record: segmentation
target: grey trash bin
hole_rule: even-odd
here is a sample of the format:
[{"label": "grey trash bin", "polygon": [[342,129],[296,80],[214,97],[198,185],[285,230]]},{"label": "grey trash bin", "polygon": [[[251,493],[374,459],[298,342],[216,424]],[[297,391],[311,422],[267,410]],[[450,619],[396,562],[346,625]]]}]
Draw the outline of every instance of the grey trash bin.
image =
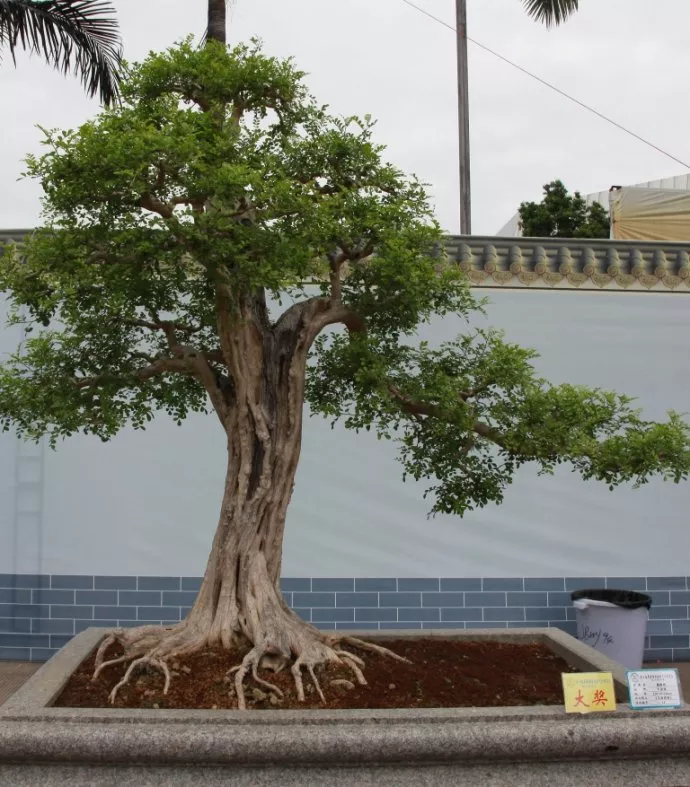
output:
[{"label": "grey trash bin", "polygon": [[571,596],[576,613],[578,639],[606,655],[628,669],[638,669],[642,666],[647,623],[652,599],[644,594],[632,591],[608,589],[587,589],[573,592]]}]

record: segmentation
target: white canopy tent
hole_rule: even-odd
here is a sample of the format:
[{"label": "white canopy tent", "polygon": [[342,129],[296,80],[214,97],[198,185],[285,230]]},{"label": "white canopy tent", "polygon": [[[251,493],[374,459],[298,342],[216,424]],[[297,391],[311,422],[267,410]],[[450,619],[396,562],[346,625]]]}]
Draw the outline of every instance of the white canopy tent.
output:
[{"label": "white canopy tent", "polygon": [[620,240],[664,241],[690,241],[690,190],[659,189],[634,187],[628,187],[610,191],[609,196],[609,211],[611,219],[611,237]]}]

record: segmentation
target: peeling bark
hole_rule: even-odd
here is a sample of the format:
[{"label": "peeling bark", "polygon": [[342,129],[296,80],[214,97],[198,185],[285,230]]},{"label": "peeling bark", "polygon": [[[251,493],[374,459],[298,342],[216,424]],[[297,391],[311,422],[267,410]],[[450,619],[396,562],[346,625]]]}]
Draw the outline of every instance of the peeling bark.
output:
[{"label": "peeling bark", "polygon": [[[249,643],[249,649],[241,664],[234,668],[239,707],[244,707],[243,681],[249,676],[269,691],[280,691],[258,675],[259,667],[278,671],[290,665],[300,699],[304,699],[302,669],[306,670],[319,696],[325,700],[314,669],[328,661],[348,665],[358,682],[365,683],[361,659],[339,648],[340,637],[326,635],[299,618],[284,601],[279,585],[285,518],[292,493],[301,447],[306,364],[310,346],[320,330],[331,322],[346,321],[342,306],[333,307],[327,299],[312,299],[289,309],[274,327],[269,322],[263,297],[258,293],[233,312],[221,295],[218,309],[221,346],[231,384],[226,389],[222,405],[215,406],[227,434],[228,465],[220,516],[202,585],[192,609],[185,621],[169,629],[153,626],[114,632],[98,650],[94,679],[107,664],[132,661],[123,679],[112,691],[111,701],[140,665],[148,664],[162,670],[169,686],[168,660],[218,643],[226,648]],[[105,651],[116,641],[124,647],[123,657],[105,662]],[[218,402],[219,387],[209,392],[213,402]]]}]

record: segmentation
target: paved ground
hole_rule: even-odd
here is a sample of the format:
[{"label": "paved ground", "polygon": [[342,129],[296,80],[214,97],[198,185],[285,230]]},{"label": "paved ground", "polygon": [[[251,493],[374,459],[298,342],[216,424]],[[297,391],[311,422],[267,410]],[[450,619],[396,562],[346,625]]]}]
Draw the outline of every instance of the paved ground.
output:
[{"label": "paved ground", "polygon": [[40,663],[14,662],[0,661],[0,706],[4,703],[30,676],[34,674],[41,665]]},{"label": "paved ground", "polygon": [[[0,661],[0,706],[30,677],[34,674],[41,665],[40,663],[17,662]],[[673,665],[656,664],[652,666],[675,666],[679,670],[685,701],[690,703],[690,661]]]}]

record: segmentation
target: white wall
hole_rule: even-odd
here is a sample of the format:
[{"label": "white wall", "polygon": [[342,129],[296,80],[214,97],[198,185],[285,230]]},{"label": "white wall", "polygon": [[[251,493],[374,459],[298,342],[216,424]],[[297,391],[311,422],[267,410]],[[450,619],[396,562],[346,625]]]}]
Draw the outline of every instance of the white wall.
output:
[{"label": "white wall", "polygon": [[[17,440],[7,433],[0,433],[0,572],[11,570],[15,549],[15,457],[17,450]],[[16,349],[20,335],[17,328],[5,328],[4,323],[4,316],[6,312],[4,301],[0,298],[0,363],[7,358],[8,353]]]},{"label": "white wall", "polygon": [[[612,493],[596,481],[585,484],[567,470],[539,479],[534,469],[524,469],[507,493],[505,503],[460,517],[427,518],[422,486],[403,482],[393,446],[368,435],[354,435],[314,417],[306,420],[304,447],[287,529],[283,574],[287,576],[531,576],[670,575],[688,573],[690,538],[690,485],[652,484],[640,490],[623,489]],[[196,575],[202,573],[216,522],[224,471],[223,437],[212,416],[191,418],[179,428],[162,416],[145,432],[125,431],[108,445],[87,437],[73,437],[55,452],[45,451],[41,555],[28,542],[19,555],[7,539],[13,528],[11,459],[16,441],[0,434],[0,572],[14,570],[65,573]],[[649,417],[662,417],[667,408],[686,409],[690,380],[687,340],[690,329],[690,300],[676,294],[611,293],[491,290],[488,323],[508,330],[511,339],[540,350],[539,370],[555,382],[568,381],[613,388],[637,396]],[[435,324],[428,333],[435,340],[452,337],[465,327],[454,317]],[[7,348],[9,335],[1,333],[0,351]]]}]

